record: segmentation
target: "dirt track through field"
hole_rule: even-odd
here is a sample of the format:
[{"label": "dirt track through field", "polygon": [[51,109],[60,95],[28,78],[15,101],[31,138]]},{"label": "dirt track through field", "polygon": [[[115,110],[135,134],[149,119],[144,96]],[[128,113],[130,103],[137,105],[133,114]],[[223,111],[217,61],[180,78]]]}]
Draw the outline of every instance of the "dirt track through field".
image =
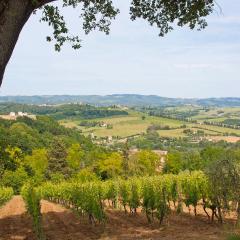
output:
[{"label": "dirt track through field", "polygon": [[[122,212],[114,210],[107,210],[107,220],[105,224],[98,224],[95,226],[90,225],[87,218],[80,217],[76,216],[73,212],[57,204],[51,203],[47,201],[42,201],[43,229],[48,240],[86,240],[90,239],[113,240],[168,240],[225,240],[223,230],[215,224],[209,224],[204,216],[195,217],[185,214],[178,216],[174,214],[169,216],[169,224],[167,223],[160,227],[157,222],[151,225],[147,224],[146,217],[142,214],[138,213],[138,216],[127,214],[127,215]],[[27,240],[35,240],[32,230],[31,218],[26,213],[25,207],[22,198],[16,195],[10,202],[0,209],[0,240],[18,240],[22,239]]]},{"label": "dirt track through field", "polygon": [[25,206],[23,201],[21,197],[19,196],[14,196],[6,205],[1,208],[0,209],[0,240],[35,240],[35,237],[32,230],[32,223],[31,219],[26,212]]}]

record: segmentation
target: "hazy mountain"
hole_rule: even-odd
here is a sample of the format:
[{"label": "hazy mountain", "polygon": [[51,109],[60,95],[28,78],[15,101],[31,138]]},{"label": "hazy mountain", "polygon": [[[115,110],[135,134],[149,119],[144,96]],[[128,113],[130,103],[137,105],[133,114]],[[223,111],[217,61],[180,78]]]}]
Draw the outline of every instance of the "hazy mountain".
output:
[{"label": "hazy mountain", "polygon": [[149,95],[127,94],[116,94],[112,95],[107,95],[103,96],[97,95],[59,95],[25,96],[0,96],[0,102],[11,102],[31,104],[52,104],[75,103],[88,103],[88,104],[104,106],[110,105],[114,105],[139,106],[173,106],[191,104],[206,106],[240,106],[240,98],[214,98],[198,99],[170,98],[162,97],[155,95]]}]

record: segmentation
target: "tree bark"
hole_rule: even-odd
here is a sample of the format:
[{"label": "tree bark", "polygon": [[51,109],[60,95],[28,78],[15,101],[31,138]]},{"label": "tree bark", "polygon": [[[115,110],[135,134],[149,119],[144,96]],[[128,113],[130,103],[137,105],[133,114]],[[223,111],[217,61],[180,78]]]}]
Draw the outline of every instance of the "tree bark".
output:
[{"label": "tree bark", "polygon": [[237,206],[237,225],[240,226],[240,201],[238,201]]},{"label": "tree bark", "polygon": [[18,39],[20,33],[24,25],[29,18],[34,9],[34,7],[31,2],[32,1],[26,0],[1,0],[0,7],[0,85],[1,87],[3,77],[5,70],[7,64],[12,54],[14,48]]},{"label": "tree bark", "polygon": [[20,33],[23,27],[31,15],[34,10],[48,3],[52,2],[57,0],[35,0],[37,1],[29,0],[0,0],[0,86],[1,86],[6,66],[11,56],[18,39]]}]

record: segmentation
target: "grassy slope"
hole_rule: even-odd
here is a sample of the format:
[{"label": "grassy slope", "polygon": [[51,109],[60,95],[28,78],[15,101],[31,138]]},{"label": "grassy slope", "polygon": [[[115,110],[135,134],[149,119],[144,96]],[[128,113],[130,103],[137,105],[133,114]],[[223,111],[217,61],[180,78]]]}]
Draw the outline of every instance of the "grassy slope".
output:
[{"label": "grassy slope", "polygon": [[115,136],[126,137],[132,135],[139,134],[145,132],[149,125],[156,124],[168,125],[171,127],[179,127],[184,123],[182,122],[177,120],[165,119],[167,118],[152,117],[146,116],[146,120],[142,120],[142,118],[143,114],[136,112],[129,112],[131,113],[127,116],[120,116],[116,117],[106,118],[93,119],[92,121],[102,121],[108,124],[112,124],[113,125],[113,129],[100,128],[100,127],[89,128],[79,127],[78,124],[81,120],[67,120],[60,122],[67,127],[77,127],[83,131],[83,133],[89,134],[90,132],[94,132],[95,135],[99,137],[110,136]]}]

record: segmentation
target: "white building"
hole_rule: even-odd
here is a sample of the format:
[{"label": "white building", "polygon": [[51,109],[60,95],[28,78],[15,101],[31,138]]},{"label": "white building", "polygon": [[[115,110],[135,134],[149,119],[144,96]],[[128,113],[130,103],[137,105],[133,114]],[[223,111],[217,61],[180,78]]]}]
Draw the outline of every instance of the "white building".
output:
[{"label": "white building", "polygon": [[109,124],[102,122],[104,123],[100,123],[100,127],[107,127],[108,125]]},{"label": "white building", "polygon": [[91,139],[95,139],[95,137],[93,133],[90,134]]},{"label": "white building", "polygon": [[28,113],[24,112],[18,112],[18,116],[23,117],[24,116],[28,116]]}]

